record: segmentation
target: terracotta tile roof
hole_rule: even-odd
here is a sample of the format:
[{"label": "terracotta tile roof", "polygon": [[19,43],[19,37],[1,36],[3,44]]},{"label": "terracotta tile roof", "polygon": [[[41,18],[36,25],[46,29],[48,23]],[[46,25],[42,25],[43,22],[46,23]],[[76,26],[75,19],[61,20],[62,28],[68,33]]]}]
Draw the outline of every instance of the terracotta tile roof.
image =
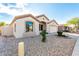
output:
[{"label": "terracotta tile roof", "polygon": [[27,17],[31,17],[37,21],[40,22],[40,21],[31,14],[27,14],[23,15],[15,16],[13,20],[10,25],[11,25],[18,19],[24,18]]}]

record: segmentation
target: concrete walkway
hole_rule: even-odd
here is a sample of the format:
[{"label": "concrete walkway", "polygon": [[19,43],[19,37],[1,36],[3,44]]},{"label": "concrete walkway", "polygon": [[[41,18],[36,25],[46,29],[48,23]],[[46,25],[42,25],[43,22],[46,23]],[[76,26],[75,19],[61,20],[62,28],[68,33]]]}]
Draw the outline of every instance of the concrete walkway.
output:
[{"label": "concrete walkway", "polygon": [[73,51],[72,56],[79,56],[79,38],[78,38]]},{"label": "concrete walkway", "polygon": [[65,35],[70,37],[71,38],[75,39],[76,41],[79,37],[79,34],[72,33],[64,32]]}]

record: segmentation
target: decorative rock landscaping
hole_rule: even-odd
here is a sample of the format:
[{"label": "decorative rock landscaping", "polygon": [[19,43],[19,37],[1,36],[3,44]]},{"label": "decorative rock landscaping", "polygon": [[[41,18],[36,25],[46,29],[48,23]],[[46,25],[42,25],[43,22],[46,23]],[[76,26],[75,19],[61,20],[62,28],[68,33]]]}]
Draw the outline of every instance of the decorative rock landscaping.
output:
[{"label": "decorative rock landscaping", "polygon": [[4,37],[0,36],[0,55],[3,56],[17,56],[18,52],[17,49],[18,51],[17,47],[18,49],[18,42],[22,42],[20,41],[24,42],[25,46],[25,55],[28,56],[71,56],[73,51],[74,46],[76,42],[77,41],[70,38],[59,37],[54,35],[48,35],[46,41],[47,42],[41,42],[41,38],[40,37],[36,37],[26,38],[16,39],[13,37]]}]

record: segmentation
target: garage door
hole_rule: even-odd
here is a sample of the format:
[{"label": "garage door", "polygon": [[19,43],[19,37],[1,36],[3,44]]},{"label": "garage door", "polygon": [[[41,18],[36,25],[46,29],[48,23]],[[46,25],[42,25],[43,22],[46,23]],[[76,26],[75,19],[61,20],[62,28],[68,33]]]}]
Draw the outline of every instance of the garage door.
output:
[{"label": "garage door", "polygon": [[50,26],[50,30],[49,28],[50,32],[50,33],[57,32],[57,29],[59,29],[55,26]]}]

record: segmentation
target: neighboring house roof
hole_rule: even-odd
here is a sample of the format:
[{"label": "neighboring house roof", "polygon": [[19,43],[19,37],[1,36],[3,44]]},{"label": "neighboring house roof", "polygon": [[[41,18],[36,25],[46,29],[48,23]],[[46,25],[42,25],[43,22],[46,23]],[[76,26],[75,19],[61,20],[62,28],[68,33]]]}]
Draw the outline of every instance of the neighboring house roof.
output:
[{"label": "neighboring house roof", "polygon": [[60,25],[54,20],[49,21],[47,24],[51,24],[49,23],[54,22],[58,25]]},{"label": "neighboring house roof", "polygon": [[43,14],[35,17],[38,18],[43,16],[48,20],[49,20],[48,17]]},{"label": "neighboring house roof", "polygon": [[36,18],[31,14],[27,14],[23,15],[15,16],[13,20],[10,25],[11,25],[18,19],[24,18],[27,17],[31,17],[37,21],[40,22],[40,21],[36,19],[38,18]]}]

